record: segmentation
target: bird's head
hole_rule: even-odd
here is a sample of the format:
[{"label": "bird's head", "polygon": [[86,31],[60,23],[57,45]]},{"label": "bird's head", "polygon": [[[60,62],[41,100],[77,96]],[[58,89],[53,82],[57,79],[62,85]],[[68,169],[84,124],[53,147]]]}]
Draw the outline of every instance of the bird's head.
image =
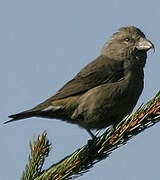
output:
[{"label": "bird's head", "polygon": [[147,51],[152,48],[154,49],[154,44],[153,46],[152,42],[147,39],[146,38],[143,32],[139,29],[133,26],[127,26],[129,27],[124,27],[120,28],[118,32],[114,33],[110,40],[105,44],[103,49],[102,50],[102,55],[104,55],[112,59],[118,60],[122,60],[128,58],[134,57],[140,60],[146,60],[147,55]]}]

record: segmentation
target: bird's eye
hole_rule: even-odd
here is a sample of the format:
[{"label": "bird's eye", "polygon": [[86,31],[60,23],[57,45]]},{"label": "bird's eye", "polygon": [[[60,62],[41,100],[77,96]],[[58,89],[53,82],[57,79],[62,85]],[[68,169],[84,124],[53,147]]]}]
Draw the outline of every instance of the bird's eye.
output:
[{"label": "bird's eye", "polygon": [[132,39],[130,38],[125,38],[124,40],[127,42],[128,42]]}]

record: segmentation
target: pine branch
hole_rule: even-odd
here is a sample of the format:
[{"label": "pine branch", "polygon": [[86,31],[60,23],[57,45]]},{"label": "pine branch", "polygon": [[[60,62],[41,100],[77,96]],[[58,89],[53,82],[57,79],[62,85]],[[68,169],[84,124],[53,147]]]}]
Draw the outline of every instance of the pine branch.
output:
[{"label": "pine branch", "polygon": [[[53,165],[48,169],[42,172],[41,175],[37,175],[36,180],[61,180],[75,178],[81,175],[89,170],[96,163],[109,156],[112,151],[125,144],[132,138],[136,135],[160,121],[160,90],[147,104],[142,106],[134,113],[128,117],[124,118],[116,127],[114,130],[106,130],[103,135],[93,140],[88,140],[88,144],[79,149],[59,162]],[[22,180],[28,180],[27,178]]]},{"label": "pine branch", "polygon": [[31,155],[29,157],[29,163],[26,165],[25,170],[22,175],[22,176],[21,180],[32,180],[36,178],[36,177],[40,175],[43,164],[45,159],[48,155],[51,148],[48,140],[46,137],[46,133],[45,132],[39,135],[37,140],[32,143],[30,142]]}]

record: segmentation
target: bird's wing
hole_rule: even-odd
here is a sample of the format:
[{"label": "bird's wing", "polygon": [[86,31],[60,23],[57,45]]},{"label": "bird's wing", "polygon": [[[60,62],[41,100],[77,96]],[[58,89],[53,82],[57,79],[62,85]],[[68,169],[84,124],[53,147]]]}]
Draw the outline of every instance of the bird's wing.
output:
[{"label": "bird's wing", "polygon": [[116,82],[123,78],[124,76],[123,61],[119,61],[110,59],[105,56],[99,56],[98,58],[93,61],[81,70],[72,80],[67,83],[54,95],[48,99],[38,105],[32,109],[29,110],[29,112],[41,110],[51,106],[49,105],[54,101],[68,97],[78,95],[83,93],[93,88],[106,83],[111,83]]},{"label": "bird's wing", "polygon": [[[50,98],[33,108],[28,110],[21,113],[15,114],[10,116],[12,119],[6,122],[4,123],[6,123],[20,119],[23,119],[31,117],[39,114],[40,111],[45,109],[45,111],[49,109],[52,102],[61,99],[72,96],[81,94],[93,88],[106,83],[111,83],[119,81],[120,79],[124,77],[123,65],[123,61],[117,61],[109,59],[108,58],[104,56],[100,56],[81,70],[72,80],[67,83],[54,95]],[[56,111],[64,108],[60,106],[58,108],[56,107],[51,106],[51,109]]]},{"label": "bird's wing", "polygon": [[45,106],[47,106],[51,103],[50,102],[72,96],[80,94],[85,92],[92,88],[106,83],[110,83],[118,81],[124,76],[123,67],[123,62],[121,61],[112,60],[104,56],[99,56],[99,57],[82,69],[72,80],[67,83],[53,96],[37,106],[33,109],[40,109]]},{"label": "bird's wing", "polygon": [[104,56],[101,56],[89,64],[78,73],[72,80],[67,83],[53,96],[52,95],[52,100],[62,99],[63,98],[75,95],[80,94],[90,89],[103,84],[108,83],[116,82],[124,76],[123,67],[123,62],[121,61],[117,61],[109,59],[108,58]]},{"label": "bird's wing", "polygon": [[[108,59],[107,57],[103,56],[99,56],[99,57],[82,69],[72,80],[67,83],[53,96],[35,107],[27,111],[25,111],[21,113],[9,116],[9,117],[13,118],[12,120],[5,122],[7,123],[15,120],[22,119],[30,117],[34,115],[40,111],[47,108],[47,110],[49,110],[50,104],[54,101],[68,97],[80,94],[85,92],[93,88],[106,83],[111,83],[119,81],[120,79],[124,77],[123,62],[124,61],[119,61]],[[54,107],[50,107],[56,111],[57,111],[57,107],[53,108]],[[58,107],[59,109],[63,109],[63,107]]]}]

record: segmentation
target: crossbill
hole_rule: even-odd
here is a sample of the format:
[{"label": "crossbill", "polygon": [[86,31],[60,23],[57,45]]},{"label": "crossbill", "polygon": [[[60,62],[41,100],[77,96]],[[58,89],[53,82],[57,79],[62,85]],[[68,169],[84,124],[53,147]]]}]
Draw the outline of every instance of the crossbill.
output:
[{"label": "crossbill", "polygon": [[143,89],[144,73],[143,69],[146,63],[147,53],[148,49],[154,48],[152,42],[147,39],[141,30],[133,26],[121,27],[118,32],[114,33],[110,40],[106,42],[99,56],[85,67],[71,80],[67,83],[54,95],[50,98],[33,108],[17,114],[10,115],[11,120],[4,123],[6,123],[22,119],[33,117],[39,117],[55,119],[59,119],[71,123],[76,124],[88,131],[93,138],[94,136],[90,129],[101,129],[116,124],[121,121],[122,118],[131,113],[136,104]]}]

